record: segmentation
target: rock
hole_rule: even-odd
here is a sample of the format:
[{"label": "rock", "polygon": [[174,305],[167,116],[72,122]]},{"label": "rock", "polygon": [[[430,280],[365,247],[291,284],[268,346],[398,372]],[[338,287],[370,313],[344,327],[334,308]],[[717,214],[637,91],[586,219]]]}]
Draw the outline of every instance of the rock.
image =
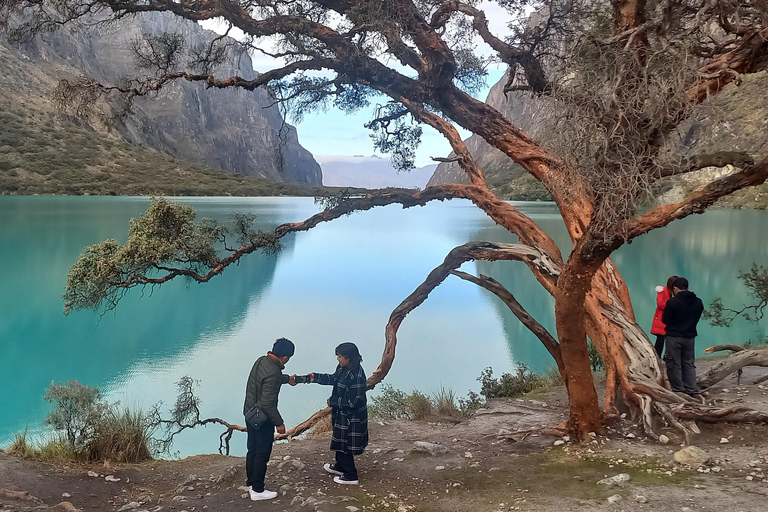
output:
[{"label": "rock", "polygon": [[684,448],[678,451],[674,455],[674,460],[678,463],[696,467],[703,465],[710,461],[709,455],[703,450],[693,445]]},{"label": "rock", "polygon": [[467,458],[471,458],[473,457],[471,452],[467,451],[466,453],[465,451],[464,457]]},{"label": "rock", "polygon": [[445,469],[445,466],[439,465],[441,466],[437,466],[436,465],[435,470],[440,471]]},{"label": "rock", "polygon": [[444,455],[450,451],[444,446],[439,444],[422,441],[414,441],[414,451],[424,452],[428,453],[432,456]]},{"label": "rock", "polygon": [[555,446],[560,446],[565,444],[565,441],[561,440],[557,440],[552,444]]},{"label": "rock", "polygon": [[187,477],[181,485],[184,486],[188,486],[193,483],[200,481],[200,479],[197,475],[193,474],[191,474],[187,476]]},{"label": "rock", "polygon": [[636,435],[632,433],[627,433],[625,436],[625,438],[630,439],[635,439],[636,437]]},{"label": "rock", "polygon": [[638,503],[647,503],[647,499],[646,497],[641,495],[637,495],[634,500]]},{"label": "rock", "polygon": [[104,477],[104,480],[108,482],[118,482],[122,479],[116,477],[113,475],[108,475]]},{"label": "rock", "polygon": [[659,442],[663,444],[667,444],[671,441],[670,440],[666,435],[663,434],[659,436]]},{"label": "rock", "polygon": [[357,512],[360,510],[357,507],[353,506],[347,506],[346,509],[350,512]]},{"label": "rock", "polygon": [[61,496],[64,498],[70,498],[71,496],[71,494],[67,492],[63,492]]},{"label": "rock", "polygon": [[120,508],[119,507],[118,512],[124,512],[130,510],[138,509],[140,507],[140,503],[133,501],[135,502],[130,502],[124,505]]},{"label": "rock", "polygon": [[216,484],[220,484],[232,480],[237,475],[239,470],[234,466],[228,466],[221,475],[214,478],[213,481]]},{"label": "rock", "polygon": [[51,509],[52,511],[61,512],[83,512],[77,508],[71,503],[67,501],[65,501],[58,504]]},{"label": "rock", "polygon": [[619,485],[630,481],[630,476],[626,473],[621,473],[612,477],[606,478],[601,480],[596,483],[599,485],[609,485],[607,486]]},{"label": "rock", "polygon": [[723,437],[723,438],[720,439],[720,444],[728,444],[730,442],[728,438]]},{"label": "rock", "polygon": [[607,498],[608,503],[611,504],[617,503],[623,499],[621,495],[617,494],[616,494]]}]

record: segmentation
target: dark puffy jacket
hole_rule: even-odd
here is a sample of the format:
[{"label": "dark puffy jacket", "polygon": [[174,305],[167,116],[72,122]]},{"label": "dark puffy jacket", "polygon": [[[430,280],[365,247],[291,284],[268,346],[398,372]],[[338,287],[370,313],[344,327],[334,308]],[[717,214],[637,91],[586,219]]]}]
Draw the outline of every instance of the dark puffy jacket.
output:
[{"label": "dark puffy jacket", "polygon": [[282,384],[288,383],[289,376],[281,373],[284,366],[279,360],[269,355],[261,356],[254,364],[247,381],[245,402],[243,410],[244,414],[257,403],[263,411],[276,427],[284,424],[283,420],[277,408],[278,404],[278,395]]},{"label": "dark puffy jacket", "polygon": [[666,335],[672,337],[693,338],[697,336],[697,332],[696,327],[704,309],[702,301],[692,292],[685,290],[679,292],[667,302],[661,319],[666,326]]}]

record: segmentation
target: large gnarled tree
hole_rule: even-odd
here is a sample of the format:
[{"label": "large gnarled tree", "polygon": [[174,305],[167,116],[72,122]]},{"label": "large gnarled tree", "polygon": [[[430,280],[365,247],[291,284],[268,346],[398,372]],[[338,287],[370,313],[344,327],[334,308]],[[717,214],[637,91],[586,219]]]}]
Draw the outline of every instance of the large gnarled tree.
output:
[{"label": "large gnarled tree", "polygon": [[[627,287],[608,256],[636,237],[704,209],[734,191],[762,183],[768,175],[768,158],[757,162],[741,152],[686,156],[674,143],[679,127],[728,84],[768,66],[768,6],[763,0],[613,0],[609,2],[496,0],[516,20],[505,34],[493,34],[477,0],[0,0],[9,34],[18,37],[78,21],[97,23],[146,12],[168,12],[192,21],[217,19],[245,34],[240,47],[271,54],[286,63],[250,80],[215,73],[229,39],[217,39],[206,48],[190,49],[191,59],[182,58],[184,47],[173,35],[149,37],[135,44],[137,57],[150,76],[123,84],[63,83],[60,98],[84,105],[106,95],[145,96],[176,80],[200,81],[210,87],[271,88],[278,100],[299,115],[315,107],[333,105],[348,111],[366,107],[372,97],[386,98],[368,127],[376,132],[375,144],[402,167],[410,167],[422,124],[430,126],[446,137],[470,183],[431,187],[417,193],[377,193],[362,197],[343,197],[304,222],[281,225],[270,234],[250,232],[245,218],[237,219],[237,246],[224,255],[215,249],[228,237],[222,226],[193,224],[191,211],[163,200],[154,202],[147,214],[133,223],[127,244],[108,242],[89,248],[72,269],[65,297],[67,308],[112,307],[130,287],[163,283],[180,276],[204,283],[247,254],[275,246],[280,237],[356,211],[393,204],[409,207],[452,198],[466,198],[519,239],[517,244],[478,242],[457,247],[391,315],[381,364],[370,377],[371,386],[384,378],[393,362],[400,323],[451,273],[494,292],[539,337],[556,361],[569,391],[570,428],[577,438],[602,428],[604,417],[625,409],[644,421],[648,434],[654,437],[653,417],[661,417],[684,431],[693,428],[680,420],[755,419],[739,410],[715,410],[670,392],[651,343],[635,320]],[[556,202],[572,241],[572,251],[565,257],[553,241],[534,221],[495,195],[461,139],[456,124],[480,136],[540,181]],[[491,107],[467,94],[482,80],[484,59],[474,53],[479,37],[510,70],[507,90],[527,90],[547,106],[554,135],[545,147]],[[457,271],[468,260],[512,260],[525,264],[555,300],[556,334],[549,333],[517,303],[512,292],[491,279]],[[696,189],[677,202],[639,210],[650,189],[660,179],[731,163],[737,170]],[[602,411],[591,374],[586,339],[590,338],[606,363],[607,382]]]}]

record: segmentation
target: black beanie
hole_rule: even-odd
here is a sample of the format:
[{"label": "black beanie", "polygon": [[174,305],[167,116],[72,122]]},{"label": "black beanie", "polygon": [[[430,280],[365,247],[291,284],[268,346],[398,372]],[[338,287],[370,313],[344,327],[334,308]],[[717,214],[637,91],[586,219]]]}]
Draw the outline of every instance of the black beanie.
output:
[{"label": "black beanie", "polygon": [[343,356],[350,360],[351,364],[359,364],[362,360],[362,358],[357,347],[354,343],[349,342],[345,342],[336,347],[335,354]]},{"label": "black beanie", "polygon": [[280,357],[291,357],[294,355],[295,349],[294,343],[285,338],[278,338],[275,342],[271,351],[275,356]]}]

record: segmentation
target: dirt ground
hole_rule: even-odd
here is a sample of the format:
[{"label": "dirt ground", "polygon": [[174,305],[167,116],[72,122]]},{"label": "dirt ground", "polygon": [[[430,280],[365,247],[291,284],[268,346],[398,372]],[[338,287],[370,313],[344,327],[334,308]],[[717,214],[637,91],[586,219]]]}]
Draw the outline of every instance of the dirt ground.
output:
[{"label": "dirt ground", "polygon": [[[682,438],[672,430],[663,431],[672,440],[666,445],[645,438],[639,426],[625,419],[585,444],[575,444],[554,435],[549,428],[567,418],[566,403],[562,388],[522,399],[492,402],[467,422],[455,423],[435,421],[371,421],[371,445],[357,460],[360,476],[360,486],[339,486],[322,469],[322,463],[332,461],[326,437],[276,444],[267,477],[267,488],[280,492],[277,499],[261,502],[248,501],[244,485],[244,458],[205,454],[176,461],[156,461],[132,465],[56,465],[18,459],[0,451],[0,512],[38,510],[124,511],[294,511],[353,512],[365,510],[408,512],[533,510],[542,512],[567,511],[712,511],[747,512],[768,510],[768,428],[764,425],[703,425],[693,443],[707,452],[711,461],[698,467],[681,466],[673,461],[674,452],[681,449]],[[708,400],[719,405],[741,404],[768,411],[768,386],[750,384],[767,370],[747,368],[738,387],[733,376],[710,389]],[[629,482],[613,486],[596,484],[599,480],[623,473],[629,474]],[[413,450],[416,440],[441,445],[434,455]],[[700,370],[712,360],[699,362]]]}]

